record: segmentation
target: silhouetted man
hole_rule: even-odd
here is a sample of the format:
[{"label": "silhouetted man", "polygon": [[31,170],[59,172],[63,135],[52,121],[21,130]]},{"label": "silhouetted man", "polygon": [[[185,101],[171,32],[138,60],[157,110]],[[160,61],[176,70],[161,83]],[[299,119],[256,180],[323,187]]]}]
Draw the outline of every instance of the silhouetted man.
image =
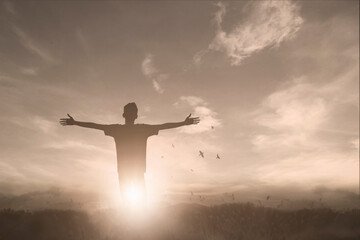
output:
[{"label": "silhouetted man", "polygon": [[88,122],[83,122],[77,121],[68,114],[68,118],[59,119],[62,126],[71,125],[75,125],[88,128],[96,129],[104,131],[105,135],[113,137],[116,143],[117,159],[118,174],[121,192],[123,199],[125,199],[125,192],[130,185],[135,185],[140,186],[145,193],[145,187],[144,174],[146,171],[146,150],[147,138],[153,135],[157,135],[159,130],[169,129],[199,123],[199,118],[191,118],[191,113],[183,122],[168,123],[155,125],[141,124],[136,124],[134,123],[138,116],[137,117],[138,110],[136,104],[133,102],[124,106],[124,111],[123,116],[125,119],[125,124],[113,124],[107,125]]}]

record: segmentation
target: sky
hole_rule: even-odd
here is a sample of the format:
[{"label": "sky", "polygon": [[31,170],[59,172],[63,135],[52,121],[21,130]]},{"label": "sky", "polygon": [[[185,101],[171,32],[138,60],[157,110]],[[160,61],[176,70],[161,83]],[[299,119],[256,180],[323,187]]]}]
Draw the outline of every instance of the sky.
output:
[{"label": "sky", "polygon": [[[154,124],[183,121],[188,114],[200,117],[201,124],[164,131],[148,139],[146,179],[148,190],[155,195],[174,194],[185,194],[191,191],[207,194],[213,194],[243,190],[249,193],[274,189],[279,192],[328,190],[358,192],[359,181],[359,1],[289,1],[278,1],[15,1],[1,1],[0,12],[0,193],[19,194],[56,188],[110,195],[118,190],[115,145],[113,140],[100,131],[71,126],[63,127],[57,122],[69,113],[77,120],[107,124],[124,122],[122,116],[123,106],[129,102],[136,102],[139,109],[138,123]],[[200,149],[205,154],[204,158],[199,156]]]}]

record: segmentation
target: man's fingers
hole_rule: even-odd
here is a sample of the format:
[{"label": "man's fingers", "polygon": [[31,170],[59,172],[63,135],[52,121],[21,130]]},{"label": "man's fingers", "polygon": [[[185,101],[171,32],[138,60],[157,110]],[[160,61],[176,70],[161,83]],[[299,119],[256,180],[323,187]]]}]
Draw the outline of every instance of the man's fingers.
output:
[{"label": "man's fingers", "polygon": [[72,119],[73,117],[68,114],[67,115],[68,117]]},{"label": "man's fingers", "polygon": [[[192,124],[198,124],[200,122],[200,118],[199,117],[189,118],[190,117],[186,118],[191,121],[189,122]],[[191,115],[190,113],[189,117]]]},{"label": "man's fingers", "polygon": [[191,116],[191,114],[189,114],[187,118],[190,118]]}]

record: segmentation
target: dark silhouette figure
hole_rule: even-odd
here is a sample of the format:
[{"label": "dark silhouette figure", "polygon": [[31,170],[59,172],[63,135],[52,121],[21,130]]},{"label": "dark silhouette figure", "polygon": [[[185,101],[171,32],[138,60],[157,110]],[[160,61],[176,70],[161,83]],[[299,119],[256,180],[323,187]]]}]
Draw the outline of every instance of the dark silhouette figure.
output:
[{"label": "dark silhouette figure", "polygon": [[220,157],[217,153],[216,159],[220,159]]},{"label": "dark silhouette figure", "polygon": [[203,158],[204,158],[204,153],[201,151],[199,151],[199,156]]},{"label": "dark silhouette figure", "polygon": [[60,119],[60,124],[64,126],[73,125],[100,130],[102,130],[106,136],[110,136],[114,138],[116,144],[117,158],[118,176],[122,198],[124,199],[126,189],[132,185],[141,186],[143,192],[145,195],[145,186],[144,175],[146,171],[146,150],[147,138],[153,135],[157,135],[160,130],[175,128],[187,125],[198,124],[200,120],[198,117],[192,118],[190,114],[184,121],[154,125],[144,124],[135,124],[135,120],[137,119],[138,108],[134,102],[124,105],[124,111],[123,116],[125,119],[125,124],[110,124],[110,125],[76,121],[73,117],[67,114],[69,118]]}]

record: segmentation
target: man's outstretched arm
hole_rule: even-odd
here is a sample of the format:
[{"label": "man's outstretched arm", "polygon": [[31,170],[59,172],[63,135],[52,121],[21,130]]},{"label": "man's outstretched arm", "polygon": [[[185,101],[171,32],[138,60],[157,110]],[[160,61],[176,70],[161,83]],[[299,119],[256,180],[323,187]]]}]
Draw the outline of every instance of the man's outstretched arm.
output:
[{"label": "man's outstretched arm", "polygon": [[64,118],[60,119],[60,124],[64,126],[72,125],[79,126],[87,128],[97,129],[100,130],[104,130],[106,126],[106,125],[89,122],[84,122],[76,121],[73,117],[68,114],[67,114],[69,118]]},{"label": "man's outstretched arm", "polygon": [[162,124],[156,125],[154,126],[157,126],[159,130],[161,130],[175,128],[187,125],[198,124],[200,121],[199,117],[191,118],[191,113],[185,120],[181,122],[169,123]]}]

